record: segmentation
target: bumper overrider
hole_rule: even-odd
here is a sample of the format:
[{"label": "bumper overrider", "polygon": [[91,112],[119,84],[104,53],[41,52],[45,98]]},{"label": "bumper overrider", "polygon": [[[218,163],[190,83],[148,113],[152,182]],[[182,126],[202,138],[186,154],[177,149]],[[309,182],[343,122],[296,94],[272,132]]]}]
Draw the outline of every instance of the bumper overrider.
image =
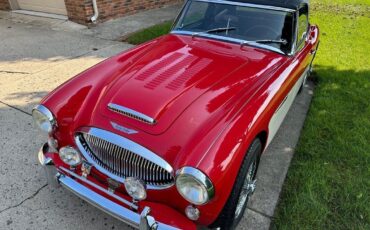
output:
[{"label": "bumper overrider", "polygon": [[[151,209],[147,206],[142,209],[141,213],[135,212],[134,209],[138,209],[138,206],[130,201],[126,200],[121,197],[116,195],[108,190],[94,183],[70,170],[63,167],[57,168],[54,164],[52,157],[49,157],[49,148],[46,142],[39,151],[38,156],[39,161],[45,170],[48,184],[55,187],[60,185],[94,206],[122,221],[135,228],[142,230],[157,229],[170,230],[179,228],[171,226],[167,224],[156,221],[154,217],[150,215]],[[113,199],[118,200],[133,209],[126,208],[116,203],[87,187],[83,184],[87,184],[92,187],[97,191]],[[183,219],[178,220],[187,226],[191,229],[196,229],[195,224],[184,217]],[[168,216],[171,216],[171,213],[164,213]],[[82,184],[78,181],[84,182]]]}]

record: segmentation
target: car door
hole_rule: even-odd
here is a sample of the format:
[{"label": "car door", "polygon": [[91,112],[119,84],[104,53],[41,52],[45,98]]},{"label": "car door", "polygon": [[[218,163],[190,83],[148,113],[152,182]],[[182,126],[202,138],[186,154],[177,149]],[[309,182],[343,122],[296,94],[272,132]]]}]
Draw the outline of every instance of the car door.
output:
[{"label": "car door", "polygon": [[309,32],[310,32],[308,17],[308,5],[304,3],[300,8],[296,14],[296,33],[291,60],[289,65],[286,70],[287,74],[286,73],[284,84],[281,86],[279,91],[276,95],[279,99],[280,104],[279,105],[272,116],[269,123],[269,131],[268,142],[269,144],[277,132],[279,128],[290,108],[295,98],[299,91],[307,76],[309,71],[309,67],[313,57],[311,50],[313,49],[313,45],[310,41],[311,37]]},{"label": "car door", "polygon": [[310,69],[310,65],[312,62],[316,52],[315,43],[311,42],[313,38],[312,35],[309,23],[308,12],[308,5],[304,4],[300,8],[297,15],[297,29],[296,44],[295,55],[294,59],[300,62],[298,74],[298,81],[301,81],[301,85],[304,83],[308,75]]}]

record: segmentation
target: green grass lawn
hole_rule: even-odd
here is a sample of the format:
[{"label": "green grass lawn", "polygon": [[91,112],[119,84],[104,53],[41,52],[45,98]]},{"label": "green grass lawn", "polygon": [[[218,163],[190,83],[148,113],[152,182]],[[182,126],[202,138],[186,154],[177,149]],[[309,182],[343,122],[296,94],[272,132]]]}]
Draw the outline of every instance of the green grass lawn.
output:
[{"label": "green grass lawn", "polygon": [[[315,71],[314,75],[317,85],[310,110],[294,157],[285,183],[280,201],[273,222],[273,228],[282,229],[370,229],[370,58],[370,0],[311,0],[311,22],[320,26],[321,32],[321,42],[315,65]],[[171,23],[161,24],[135,34],[127,40],[133,44],[138,44],[169,32]]]},{"label": "green grass lawn", "polygon": [[157,37],[161,36],[168,33],[170,31],[172,24],[172,22],[163,22],[165,23],[158,24],[138,32],[134,33],[124,40],[125,41],[131,44],[137,45],[153,39]]},{"label": "green grass lawn", "polygon": [[312,103],[298,147],[290,167],[273,223],[273,228],[282,229],[370,229],[370,1],[328,0],[312,0],[311,22],[319,25],[321,29],[321,40],[320,49],[315,62],[315,76],[318,82]]}]

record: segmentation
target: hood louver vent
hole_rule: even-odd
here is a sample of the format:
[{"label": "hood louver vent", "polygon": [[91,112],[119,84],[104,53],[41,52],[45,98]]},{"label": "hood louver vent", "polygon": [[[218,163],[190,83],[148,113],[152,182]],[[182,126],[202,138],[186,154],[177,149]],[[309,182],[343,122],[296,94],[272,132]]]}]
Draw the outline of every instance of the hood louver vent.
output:
[{"label": "hood louver vent", "polygon": [[146,115],[128,108],[118,105],[112,103],[108,103],[108,108],[112,111],[133,119],[149,124],[153,125],[157,122],[154,119]]}]

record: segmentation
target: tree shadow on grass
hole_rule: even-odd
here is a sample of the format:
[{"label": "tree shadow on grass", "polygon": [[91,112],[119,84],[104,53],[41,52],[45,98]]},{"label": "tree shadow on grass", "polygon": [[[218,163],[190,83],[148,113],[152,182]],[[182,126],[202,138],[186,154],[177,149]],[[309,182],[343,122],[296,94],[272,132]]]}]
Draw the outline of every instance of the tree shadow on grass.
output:
[{"label": "tree shadow on grass", "polygon": [[370,222],[369,207],[366,202],[368,198],[368,187],[370,183],[369,159],[370,145],[369,139],[370,135],[370,70],[341,70],[331,66],[323,66],[317,65],[312,78],[316,83],[316,89],[310,109],[300,140],[285,181],[279,203],[276,209],[271,229],[350,229],[354,226],[359,229],[368,229]]}]

